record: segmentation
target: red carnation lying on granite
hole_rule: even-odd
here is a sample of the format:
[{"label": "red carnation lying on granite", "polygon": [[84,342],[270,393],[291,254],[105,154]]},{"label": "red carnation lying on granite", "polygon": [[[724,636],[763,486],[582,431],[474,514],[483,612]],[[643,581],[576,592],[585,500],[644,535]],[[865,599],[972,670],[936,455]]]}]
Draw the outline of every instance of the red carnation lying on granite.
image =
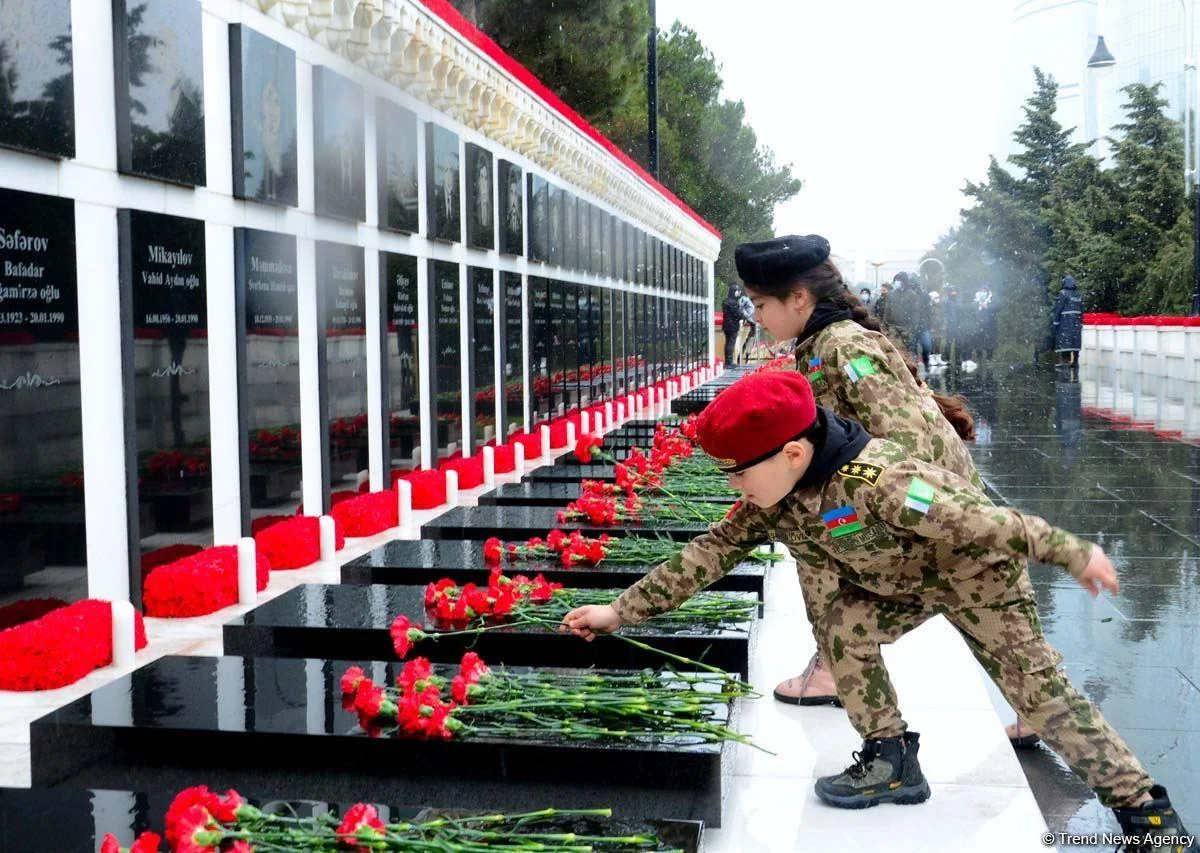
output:
[{"label": "red carnation lying on granite", "polygon": [[[165,618],[178,618],[205,615],[238,602],[238,550],[236,546],[217,546],[154,569],[146,578],[143,590],[143,601],[147,615]],[[258,553],[256,566],[257,588],[260,592],[266,588],[269,578],[270,564],[262,553]]]},{"label": "red carnation lying on granite", "polygon": [[[28,691],[56,689],[74,683],[96,669],[112,663],[112,608],[110,602],[90,599],[78,602],[52,611],[35,620],[24,623],[0,632],[0,690]],[[135,612],[135,648],[144,648],[147,642],[141,614]]]},{"label": "red carnation lying on granite", "polygon": [[577,442],[574,452],[575,457],[582,463],[590,463],[592,459],[593,450],[600,448],[603,442],[601,438],[595,435],[590,434],[582,436]]},{"label": "red carnation lying on granite", "polygon": [[397,494],[390,490],[361,495],[340,503],[331,509],[330,514],[341,528],[346,536],[363,537],[374,535],[399,524],[399,512]]},{"label": "red carnation lying on granite", "polygon": [[[264,555],[273,570],[286,570],[303,568],[320,560],[320,531],[319,518],[311,516],[287,517],[258,531],[254,536],[259,553]],[[345,539],[341,526],[335,517],[335,528],[336,550],[344,548]]]}]

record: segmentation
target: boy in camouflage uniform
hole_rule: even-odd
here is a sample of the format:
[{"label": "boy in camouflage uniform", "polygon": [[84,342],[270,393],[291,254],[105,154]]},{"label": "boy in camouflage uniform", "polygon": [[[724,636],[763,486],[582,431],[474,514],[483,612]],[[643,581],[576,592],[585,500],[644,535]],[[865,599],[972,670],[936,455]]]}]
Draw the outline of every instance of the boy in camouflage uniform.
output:
[{"label": "boy in camouflage uniform", "polygon": [[[841,577],[838,595],[825,609],[816,633],[851,721],[865,742],[845,772],[816,781],[816,794],[830,805],[857,809],[883,802],[922,803],[931,793],[917,760],[919,735],[906,729],[879,649],[939,613],[955,626],[1009,701],[1096,792],[1129,834],[1185,835],[1164,788],[1154,783],[1115,731],[1056,668],[1062,657],[1042,638],[1026,558],[1060,564],[1095,595],[1102,587],[1117,592],[1116,572],[1100,549],[1039,519],[992,503],[970,482],[934,464],[916,459],[897,443],[872,438],[860,425],[816,406],[808,380],[794,372],[769,372],[744,378],[717,397],[698,421],[698,440],[745,497],[729,516],[621,594],[612,605],[580,607],[565,615],[564,626],[586,639],[674,608],[728,571],[754,548],[769,541],[782,541],[804,566],[830,561]],[[1176,845],[1129,848],[1183,850]]]}]

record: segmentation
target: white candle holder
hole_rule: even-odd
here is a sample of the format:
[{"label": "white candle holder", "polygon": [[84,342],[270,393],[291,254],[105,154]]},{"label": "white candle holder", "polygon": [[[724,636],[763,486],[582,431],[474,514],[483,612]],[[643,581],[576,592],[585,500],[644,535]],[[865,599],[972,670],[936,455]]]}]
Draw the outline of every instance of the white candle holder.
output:
[{"label": "white candle holder", "polygon": [[257,575],[256,542],[252,537],[244,537],[239,539],[237,544],[238,566],[238,599],[240,604],[254,604],[257,594]]},{"label": "white candle holder", "polygon": [[459,505],[459,480],[457,472],[452,470],[445,471],[446,491],[446,505],[453,507]]},{"label": "white candle holder", "polygon": [[550,429],[548,425],[543,425],[540,427],[541,447],[541,460],[548,460],[551,455],[551,444]]},{"label": "white candle holder", "polygon": [[135,628],[136,620],[134,608],[129,601],[113,601],[111,605],[112,611],[112,620],[111,627],[113,654],[112,665],[118,667],[128,667],[134,665],[136,652],[136,635]]},{"label": "white candle holder", "polygon": [[519,442],[513,445],[514,461],[514,473],[519,477],[523,476],[525,472],[525,448],[523,443]]},{"label": "white candle holder", "polygon": [[412,483],[406,480],[401,479],[396,481],[396,488],[398,496],[398,512],[399,526],[402,533],[406,534],[412,531]]},{"label": "white candle holder", "polygon": [[495,462],[495,451],[493,447],[489,446],[485,446],[482,450],[484,481],[484,485],[488,487],[493,487],[496,481]]},{"label": "white candle holder", "polygon": [[320,540],[320,559],[324,562],[333,561],[336,557],[336,527],[334,519],[327,515],[322,515],[319,520]]}]

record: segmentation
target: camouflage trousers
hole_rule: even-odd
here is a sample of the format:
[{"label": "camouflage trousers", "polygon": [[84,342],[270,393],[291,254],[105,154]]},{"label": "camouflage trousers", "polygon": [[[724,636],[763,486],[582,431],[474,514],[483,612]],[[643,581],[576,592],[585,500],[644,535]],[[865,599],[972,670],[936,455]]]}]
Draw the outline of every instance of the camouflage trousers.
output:
[{"label": "camouflage trousers", "polygon": [[1057,666],[1062,657],[1043,637],[1032,592],[1027,579],[1022,579],[1008,600],[976,607],[951,609],[876,596],[860,588],[843,583],[839,594],[825,607],[815,631],[821,653],[837,683],[837,691],[856,730],[865,739],[897,736],[907,731],[880,650],[881,644],[893,642],[940,612],[958,629],[977,659],[1019,715],[1095,791],[1105,806],[1128,805],[1154,783],[1125,743],[1090,701],[1079,693]]}]

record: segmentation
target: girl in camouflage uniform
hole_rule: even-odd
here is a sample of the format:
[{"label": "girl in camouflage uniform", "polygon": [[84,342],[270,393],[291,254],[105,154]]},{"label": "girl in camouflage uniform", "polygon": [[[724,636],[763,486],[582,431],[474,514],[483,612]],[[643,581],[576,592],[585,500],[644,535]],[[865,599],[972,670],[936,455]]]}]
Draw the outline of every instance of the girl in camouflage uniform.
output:
[{"label": "girl in camouflage uniform", "polygon": [[[883,332],[881,324],[848,290],[837,267],[829,259],[829,244],[820,236],[792,236],[738,246],[734,254],[738,272],[756,309],[755,318],[778,340],[797,338],[796,367],[808,377],[818,404],[862,424],[871,435],[895,441],[919,459],[934,463],[983,488],[964,440],[973,440],[973,421],[961,398],[936,395],[918,377],[915,362]],[[816,653],[801,675],[778,684],[773,693],[778,702],[805,705],[838,704],[830,674]],[[838,577],[827,565],[808,565],[799,573],[807,614],[814,631],[826,606],[838,592]],[[870,371],[860,376],[852,372],[856,363]]]},{"label": "girl in camouflage uniform", "polygon": [[[1117,733],[1056,667],[1062,657],[1043,639],[1027,568],[1028,557],[1061,565],[1095,596],[1101,588],[1118,592],[1115,570],[1101,549],[1034,516],[993,504],[968,480],[911,454],[899,443],[871,437],[859,424],[816,406],[808,380],[793,372],[767,372],[744,377],[717,397],[697,422],[697,440],[745,498],[729,515],[607,605],[579,607],[564,616],[564,627],[587,639],[675,608],[729,571],[757,546],[772,541],[783,542],[806,574],[813,565],[830,569],[840,584],[814,627],[851,721],[864,743],[845,772],[817,780],[815,790],[822,801],[841,808],[863,808],[881,803],[916,804],[931,796],[918,761],[919,734],[906,730],[880,649],[938,614],[952,623],[1004,695],[1114,812],[1125,833],[1140,836],[1127,850],[1179,851],[1193,846],[1163,787],[1153,781]],[[856,385],[865,375],[862,362],[849,373]]]}]

